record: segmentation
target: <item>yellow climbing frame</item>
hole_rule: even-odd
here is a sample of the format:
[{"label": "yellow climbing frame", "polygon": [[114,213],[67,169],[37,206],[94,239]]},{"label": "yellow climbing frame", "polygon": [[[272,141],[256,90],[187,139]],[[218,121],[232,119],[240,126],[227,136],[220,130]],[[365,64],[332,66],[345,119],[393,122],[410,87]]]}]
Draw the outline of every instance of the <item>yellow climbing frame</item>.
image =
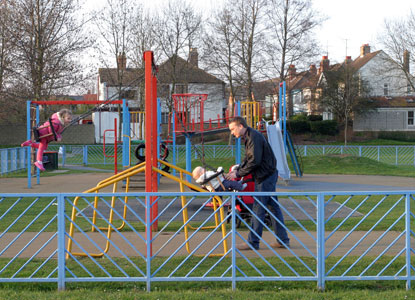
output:
[{"label": "yellow climbing frame", "polygon": [[249,127],[259,130],[260,129],[261,113],[261,109],[260,102],[256,101],[243,101],[245,102],[241,102],[241,116],[245,118]]},{"label": "yellow climbing frame", "polygon": [[[104,227],[100,227],[96,226],[96,218],[99,197],[94,197],[94,210],[92,218],[92,226],[91,231],[94,232],[98,228],[103,231],[107,231],[106,245],[102,253],[95,253],[72,252],[74,234],[75,230],[76,214],[78,202],[81,197],[77,196],[74,200],[73,204],[67,249],[68,253],[65,258],[69,259],[69,253],[75,256],[82,256],[101,257],[109,251],[110,245],[111,234],[113,230],[113,222],[115,202],[116,200],[115,195],[111,200],[111,207],[108,222],[108,226]],[[223,256],[228,250],[226,237],[225,213],[221,197],[213,196],[213,206],[215,221],[215,225],[197,228],[193,227],[189,224],[186,196],[181,196],[182,207],[183,209],[182,213],[183,217],[186,249],[189,254],[191,253],[189,241],[189,230],[204,229],[212,229],[217,228],[220,224],[222,235],[223,253],[208,255],[211,256]],[[129,193],[130,177],[135,175],[141,172],[145,172],[145,162],[130,168],[99,182],[96,187],[84,191],[84,193],[99,193],[101,189],[113,185],[113,193],[117,192],[118,184],[121,181],[126,180],[125,188],[125,192]],[[201,187],[188,182],[184,179],[185,175],[191,175],[191,173],[167,162],[159,160],[160,164],[165,165],[175,170],[179,173],[179,177],[172,175],[157,168],[153,168],[154,171],[180,184],[180,191],[185,193],[185,187],[200,192],[207,192]],[[124,200],[123,220],[121,225],[116,230],[122,230],[125,225],[125,221],[127,210],[128,197],[126,196]]]}]

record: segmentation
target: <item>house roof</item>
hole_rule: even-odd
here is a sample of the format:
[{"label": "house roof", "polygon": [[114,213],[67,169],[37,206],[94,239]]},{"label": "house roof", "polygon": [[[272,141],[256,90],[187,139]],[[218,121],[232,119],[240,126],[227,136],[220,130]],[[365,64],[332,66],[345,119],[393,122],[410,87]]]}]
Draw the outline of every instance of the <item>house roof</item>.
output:
[{"label": "house roof", "polygon": [[[201,69],[191,64],[187,61],[178,56],[173,56],[159,66],[158,77],[159,83],[171,83],[173,78],[176,83],[203,83],[220,84],[225,83],[221,80]],[[175,73],[172,72],[175,68]]]},{"label": "house roof", "polygon": [[408,96],[404,97],[371,97],[372,100],[376,101],[376,107],[381,108],[391,108],[408,107],[415,108],[415,96]]},{"label": "house roof", "polygon": [[[185,60],[178,56],[175,56],[162,63],[158,68],[157,78],[159,83],[171,83],[173,80],[177,83],[212,83],[223,84],[225,83],[221,80],[203,70],[189,63]],[[123,76],[123,85],[128,86],[132,85],[136,86],[138,81],[140,81],[144,76],[144,70],[136,68],[125,68]],[[100,68],[99,73],[100,81],[105,82],[110,86],[118,86],[117,73],[117,68]],[[176,63],[175,74],[173,74],[173,69],[174,63]]]},{"label": "house roof", "polygon": [[352,65],[353,69],[358,70],[361,68],[373,58],[383,50],[379,50],[377,51],[365,54],[364,56],[360,56],[355,59],[352,63]]},{"label": "house roof", "polygon": [[[117,68],[99,68],[98,72],[99,74],[100,82],[102,83],[106,82],[108,86],[118,86],[119,84],[117,72]],[[123,86],[137,86],[138,78],[142,78],[144,73],[144,69],[132,68],[126,68],[124,71],[123,76],[122,83],[123,81]]]}]

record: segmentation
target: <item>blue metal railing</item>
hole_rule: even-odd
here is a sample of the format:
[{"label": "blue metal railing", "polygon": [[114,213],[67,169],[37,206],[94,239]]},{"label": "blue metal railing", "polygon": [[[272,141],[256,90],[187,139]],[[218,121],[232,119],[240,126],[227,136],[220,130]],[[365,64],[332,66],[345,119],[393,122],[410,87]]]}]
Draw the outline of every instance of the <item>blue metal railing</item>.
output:
[{"label": "blue metal railing", "polygon": [[[290,237],[290,248],[277,250],[271,247],[271,242],[280,241],[269,223],[261,221],[264,227],[259,250],[242,251],[237,249],[237,243],[246,242],[251,225],[248,217],[257,218],[249,205],[241,204],[247,215],[241,214],[235,207],[241,193],[149,193],[45,194],[0,194],[0,282],[56,282],[59,289],[64,289],[67,282],[97,282],[138,281],[146,285],[149,291],[153,282],[202,281],[222,281],[231,283],[234,290],[241,281],[315,281],[319,289],[324,289],[326,281],[394,280],[406,282],[408,290],[411,286],[411,280],[415,280],[413,260],[415,254],[413,245],[415,220],[414,209],[415,191],[280,193],[271,194],[278,202],[285,219],[284,225]],[[223,207],[227,207],[228,213],[213,226],[202,230],[204,226],[215,223],[215,212],[205,207],[215,194],[223,198]],[[156,196],[159,212],[156,220],[150,221],[151,196]],[[151,227],[157,221],[160,228],[155,232],[144,230]],[[195,227],[189,231],[187,239],[183,233],[191,223]],[[70,252],[64,238],[71,240],[73,245]],[[270,193],[252,193],[255,199]],[[98,214],[97,224],[92,219],[94,211]],[[74,199],[77,195],[81,199],[74,208]],[[272,212],[265,206],[266,213],[273,219]],[[97,209],[93,205],[95,197],[99,199]],[[228,224],[225,234],[221,230],[223,224]],[[114,214],[113,222],[109,222],[111,209]],[[86,257],[80,258],[76,252],[86,253]],[[182,206],[182,196],[186,196],[186,205]],[[75,228],[73,233],[69,233],[69,224]],[[100,259],[91,253],[103,253]],[[112,228],[111,236],[104,228]],[[122,211],[125,207],[127,212],[125,219]],[[188,218],[183,219],[185,208]],[[119,225],[125,222],[123,230]]]},{"label": "blue metal railing", "polygon": [[[331,155],[348,155],[364,157],[388,164],[415,166],[415,146],[354,146],[322,145],[296,145],[297,149],[301,156]],[[49,146],[48,150],[59,152],[59,166],[74,165],[113,164],[115,159],[104,156],[102,145],[58,145],[54,144]],[[25,153],[23,148],[8,148],[4,149],[0,149],[0,175],[6,174],[12,172],[26,169],[25,163],[23,158]],[[226,145],[204,145],[205,158],[224,158],[235,157],[235,147]],[[171,145],[169,145],[170,153],[169,161],[173,161],[171,155],[176,154],[176,163],[185,161],[185,145],[176,145],[176,151],[172,151]],[[202,145],[193,145],[191,155],[192,159],[201,159],[197,156],[202,152]],[[122,147],[118,146],[118,163],[122,163]],[[109,145],[105,149],[111,155],[114,151],[113,146]],[[133,162],[136,160],[134,154],[135,150],[133,147],[130,154]],[[244,149],[241,149],[243,155]]]}]

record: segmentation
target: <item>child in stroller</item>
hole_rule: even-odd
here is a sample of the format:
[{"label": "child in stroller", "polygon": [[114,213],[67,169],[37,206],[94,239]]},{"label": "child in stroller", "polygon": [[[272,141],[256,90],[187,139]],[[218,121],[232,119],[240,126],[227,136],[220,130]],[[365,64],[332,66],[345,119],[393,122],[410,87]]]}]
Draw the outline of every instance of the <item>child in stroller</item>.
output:
[{"label": "child in stroller", "polygon": [[[242,222],[241,219],[245,220],[249,225],[251,222],[251,214],[249,210],[252,210],[254,199],[252,196],[241,196],[236,199],[236,203],[235,207],[236,209],[236,213],[239,214],[240,218],[236,218],[236,227],[239,228]],[[255,192],[255,184],[251,174],[248,175],[241,178],[235,178],[234,180],[242,182],[247,185],[243,192]],[[271,226],[271,221],[270,217],[268,213],[266,214],[264,222],[267,226]],[[238,167],[238,164],[230,167],[230,171],[231,171]],[[231,221],[228,219],[228,223]]]}]

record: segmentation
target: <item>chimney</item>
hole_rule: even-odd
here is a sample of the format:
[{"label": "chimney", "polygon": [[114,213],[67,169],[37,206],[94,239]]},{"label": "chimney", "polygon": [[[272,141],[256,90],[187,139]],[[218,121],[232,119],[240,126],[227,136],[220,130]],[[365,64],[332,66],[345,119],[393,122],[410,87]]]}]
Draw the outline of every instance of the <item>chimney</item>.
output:
[{"label": "chimney", "polygon": [[296,70],[295,65],[291,64],[290,66],[289,64],[288,72],[288,76],[290,77],[294,77],[296,74]]},{"label": "chimney", "polygon": [[410,67],[410,54],[408,50],[405,50],[403,54],[403,63],[404,71],[406,71],[409,75]]},{"label": "chimney", "polygon": [[320,61],[319,73],[321,73],[325,71],[328,71],[330,63],[329,58],[328,60],[328,56],[323,56],[321,62]]},{"label": "chimney", "polygon": [[188,62],[192,65],[196,67],[198,67],[198,53],[197,48],[190,48]]},{"label": "chimney", "polygon": [[352,61],[351,56],[346,56],[345,63],[346,64],[350,64]]},{"label": "chimney", "polygon": [[370,48],[369,44],[363,44],[360,48],[360,57],[364,57],[365,55],[370,53]]},{"label": "chimney", "polygon": [[316,64],[315,66],[315,64],[311,64],[310,67],[309,71],[311,71],[309,72],[313,74],[313,75],[317,74]]},{"label": "chimney", "polygon": [[117,67],[122,70],[125,70],[126,68],[126,57],[124,51],[123,53],[118,55],[117,60]]}]

